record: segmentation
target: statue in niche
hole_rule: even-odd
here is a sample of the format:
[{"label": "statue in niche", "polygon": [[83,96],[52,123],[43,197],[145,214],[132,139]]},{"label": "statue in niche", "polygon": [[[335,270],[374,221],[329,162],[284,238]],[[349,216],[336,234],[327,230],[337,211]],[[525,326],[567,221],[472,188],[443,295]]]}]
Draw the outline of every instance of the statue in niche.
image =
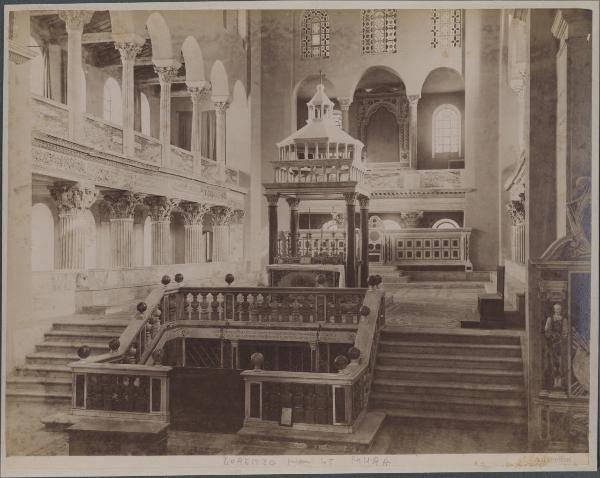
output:
[{"label": "statue in niche", "polygon": [[574,199],[567,203],[567,217],[571,232],[572,240],[570,245],[576,257],[589,255],[591,251],[590,215],[591,211],[590,205],[591,195],[591,182],[589,176],[583,176],[576,179],[573,195]]},{"label": "statue in niche", "polygon": [[555,303],[552,308],[552,315],[547,317],[544,328],[544,335],[546,339],[546,358],[545,362],[547,369],[547,385],[551,388],[557,390],[564,389],[565,385],[564,380],[567,363],[568,319],[562,315],[562,305],[559,303]]}]

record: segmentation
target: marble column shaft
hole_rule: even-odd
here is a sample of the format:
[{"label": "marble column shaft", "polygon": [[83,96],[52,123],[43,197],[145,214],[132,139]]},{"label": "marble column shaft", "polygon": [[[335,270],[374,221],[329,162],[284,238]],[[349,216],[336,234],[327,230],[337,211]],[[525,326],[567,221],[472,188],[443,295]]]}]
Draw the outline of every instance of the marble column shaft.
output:
[{"label": "marble column shaft", "polygon": [[83,132],[83,117],[82,112],[84,108],[82,104],[83,97],[82,84],[82,40],[83,28],[91,19],[93,11],[68,10],[59,12],[59,16],[65,23],[67,34],[67,101],[69,113],[69,135],[71,139],[81,139]]},{"label": "marble column shaft", "polygon": [[143,195],[137,194],[127,191],[111,191],[103,193],[104,200],[110,211],[110,247],[111,267],[120,268],[133,267],[134,261],[134,219],[133,217],[136,206],[142,202]]},{"label": "marble column shaft", "polygon": [[409,105],[409,157],[410,163],[409,167],[413,169],[417,169],[417,155],[418,133],[417,127],[418,123],[417,113],[418,111],[418,102],[420,98],[420,95],[408,95]]},{"label": "marble column shaft", "polygon": [[151,220],[152,265],[159,265],[170,264],[172,260],[170,223],[171,212],[179,204],[178,200],[160,196],[151,196],[145,199],[146,206],[148,204]]},{"label": "marble column shaft", "polygon": [[185,263],[200,263],[205,262],[205,258],[203,234],[203,222],[204,216],[209,210],[207,206],[203,204],[190,202],[184,202],[180,204],[180,210],[184,217],[185,225],[185,241],[184,245],[185,251]]},{"label": "marble column shaft", "polygon": [[349,287],[356,287],[356,256],[355,221],[355,211],[356,193],[344,193],[346,204],[347,235],[346,246],[346,285]]},{"label": "marble column shaft", "polygon": [[213,99],[216,115],[216,150],[217,172],[219,180],[225,180],[226,154],[226,112],[229,106],[229,102],[219,100],[217,101]]},{"label": "marble column shaft", "polygon": [[142,48],[142,44],[135,42],[120,42],[115,44],[115,48],[119,49],[122,65],[122,111],[123,143],[123,154],[126,156],[133,156],[135,151],[134,121],[135,117],[134,82],[134,70],[135,58]]},{"label": "marble column shaft", "polygon": [[230,242],[229,226],[234,210],[231,208],[224,206],[216,206],[211,209],[211,214],[213,226],[213,251],[212,258],[213,262],[225,262],[229,260]]},{"label": "marble column shaft", "polygon": [[298,208],[300,201],[298,198],[287,198],[287,201],[290,208],[290,252],[292,256],[297,256],[298,252],[298,241],[299,219],[299,213]]},{"label": "marble column shaft", "polygon": [[169,162],[171,141],[171,87],[172,81],[175,77],[180,65],[170,65],[168,66],[155,66],[155,72],[158,74],[160,86],[160,131],[159,138],[162,148],[161,162],[163,166],[168,166]]},{"label": "marble column shaft", "polygon": [[352,102],[352,98],[346,98],[342,97],[338,99],[342,113],[342,128],[345,132],[349,133],[349,109]]},{"label": "marble column shaft", "polygon": [[269,264],[274,264],[278,253],[278,212],[277,212],[279,196],[277,194],[265,195],[268,203],[268,242]]},{"label": "marble column shaft", "polygon": [[359,198],[360,210],[361,249],[361,258],[360,281],[360,287],[368,287],[367,283],[369,274],[369,226],[368,222],[369,206],[369,198],[363,196]]}]

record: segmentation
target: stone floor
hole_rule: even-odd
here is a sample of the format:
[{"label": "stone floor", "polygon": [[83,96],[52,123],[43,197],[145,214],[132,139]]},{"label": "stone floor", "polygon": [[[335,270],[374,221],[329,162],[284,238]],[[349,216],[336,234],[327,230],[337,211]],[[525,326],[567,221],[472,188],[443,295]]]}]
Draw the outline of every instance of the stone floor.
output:
[{"label": "stone floor", "polygon": [[462,320],[478,321],[477,304],[477,296],[486,292],[485,282],[417,282],[385,287],[386,297],[386,324],[397,326],[435,328],[460,328]]},{"label": "stone floor", "polygon": [[[527,448],[526,428],[517,426],[461,423],[446,423],[442,425],[433,421],[409,419],[387,419],[378,434],[372,447],[371,454],[418,454],[441,453],[510,453],[525,452]],[[39,420],[44,417],[57,412],[67,412],[69,408],[66,404],[44,404],[33,402],[14,402],[9,399],[6,403],[7,420],[6,427],[7,439],[6,444],[8,456],[43,456],[68,455],[67,433],[47,431]],[[171,430],[168,437],[168,455],[192,455],[253,454],[257,453],[257,448],[235,445],[236,435],[232,433],[206,433]],[[262,454],[270,453],[283,454],[313,454],[314,452],[297,446],[288,448],[282,445],[279,449],[263,449]]]}]

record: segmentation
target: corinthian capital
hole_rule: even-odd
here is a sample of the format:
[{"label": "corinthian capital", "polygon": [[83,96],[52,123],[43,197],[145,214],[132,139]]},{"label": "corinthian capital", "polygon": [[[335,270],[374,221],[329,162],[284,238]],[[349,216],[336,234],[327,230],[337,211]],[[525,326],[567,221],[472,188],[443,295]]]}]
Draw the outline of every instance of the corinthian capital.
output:
[{"label": "corinthian capital", "polygon": [[418,105],[418,101],[420,100],[421,96],[418,94],[410,94],[412,95],[407,95],[407,98],[409,102],[409,106],[414,108],[415,107]]},{"label": "corinthian capital", "polygon": [[160,84],[166,83],[170,83],[176,78],[180,65],[176,64],[164,66],[155,66],[154,69],[155,73],[158,75]]},{"label": "corinthian capital", "polygon": [[415,228],[419,227],[419,224],[423,216],[423,211],[409,211],[400,213],[400,216],[399,220],[402,227],[407,228]]},{"label": "corinthian capital", "polygon": [[223,225],[227,225],[230,223],[234,213],[234,209],[227,206],[215,206],[210,209],[211,218],[213,225],[219,226]]},{"label": "corinthian capital", "polygon": [[111,218],[115,219],[118,218],[133,218],[135,208],[142,203],[144,196],[141,194],[135,193],[128,191],[112,191],[103,193],[103,198],[110,210],[111,214]]},{"label": "corinthian capital", "polygon": [[197,104],[201,99],[209,94],[211,90],[211,86],[210,82],[206,81],[200,81],[194,82],[187,83],[187,88],[193,103]]},{"label": "corinthian capital", "polygon": [[81,213],[90,208],[95,201],[98,194],[94,186],[81,183],[72,184],[66,183],[57,183],[49,189],[52,197],[55,201],[59,214],[74,214]]},{"label": "corinthian capital", "polygon": [[350,97],[338,97],[337,99],[339,104],[342,111],[348,111],[352,103],[352,98]]},{"label": "corinthian capital", "polygon": [[183,216],[186,225],[201,225],[203,221],[205,214],[209,212],[209,207],[204,204],[186,201],[181,203],[180,204],[179,208]]},{"label": "corinthian capital", "polygon": [[84,26],[91,20],[94,11],[74,10],[65,10],[59,12],[59,18],[65,22],[66,26],[67,32],[72,31],[82,31]]},{"label": "corinthian capital", "polygon": [[149,213],[153,221],[157,222],[170,221],[170,216],[174,208],[179,204],[179,200],[165,197],[163,196],[148,196],[144,202],[149,208]]},{"label": "corinthian capital", "polygon": [[134,61],[136,57],[142,50],[142,45],[136,42],[115,42],[115,48],[119,51],[122,62],[130,61]]}]

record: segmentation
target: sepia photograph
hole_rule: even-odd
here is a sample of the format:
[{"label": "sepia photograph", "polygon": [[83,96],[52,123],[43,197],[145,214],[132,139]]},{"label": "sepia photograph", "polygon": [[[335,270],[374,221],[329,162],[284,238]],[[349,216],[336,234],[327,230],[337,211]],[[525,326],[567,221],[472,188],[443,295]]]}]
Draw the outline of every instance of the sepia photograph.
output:
[{"label": "sepia photograph", "polygon": [[2,476],[75,476],[502,471],[594,471],[597,467],[598,332],[598,5],[597,1],[245,2],[4,4],[2,203]]}]

